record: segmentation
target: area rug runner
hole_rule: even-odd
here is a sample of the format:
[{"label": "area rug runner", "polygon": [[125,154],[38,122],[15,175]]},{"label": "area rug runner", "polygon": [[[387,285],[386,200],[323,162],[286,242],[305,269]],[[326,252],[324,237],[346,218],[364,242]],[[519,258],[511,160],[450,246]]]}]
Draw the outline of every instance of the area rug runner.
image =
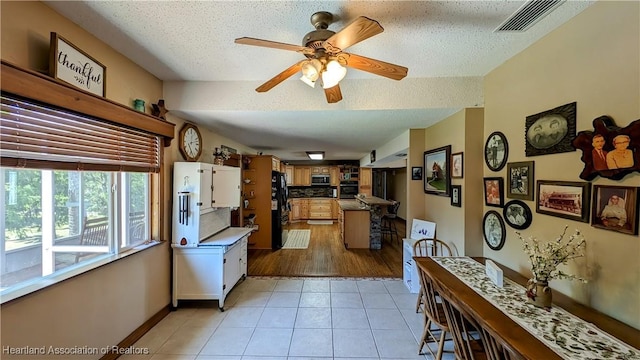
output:
[{"label": "area rug runner", "polygon": [[305,249],[308,247],[310,238],[310,230],[307,229],[303,230],[290,230],[288,233],[286,242],[282,248],[283,249]]},{"label": "area rug runner", "polygon": [[332,225],[334,221],[330,220],[309,220],[308,219],[307,224],[314,225]]}]

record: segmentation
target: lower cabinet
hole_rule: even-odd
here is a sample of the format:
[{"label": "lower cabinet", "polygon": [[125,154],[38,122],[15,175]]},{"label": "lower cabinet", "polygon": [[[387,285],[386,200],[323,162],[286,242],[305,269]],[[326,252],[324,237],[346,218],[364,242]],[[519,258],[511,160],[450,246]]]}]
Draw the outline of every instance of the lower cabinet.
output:
[{"label": "lower cabinet", "polygon": [[172,303],[173,307],[178,307],[178,300],[218,300],[220,310],[224,312],[224,302],[227,295],[240,279],[245,278],[247,273],[247,250],[248,236],[244,236],[232,245],[189,248],[173,248],[173,288]]}]

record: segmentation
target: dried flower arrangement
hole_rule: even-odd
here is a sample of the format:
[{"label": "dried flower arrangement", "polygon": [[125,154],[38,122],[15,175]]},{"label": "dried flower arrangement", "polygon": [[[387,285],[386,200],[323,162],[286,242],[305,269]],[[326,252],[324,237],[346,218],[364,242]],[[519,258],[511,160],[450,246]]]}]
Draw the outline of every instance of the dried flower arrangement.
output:
[{"label": "dried flower arrangement", "polygon": [[586,245],[585,239],[577,229],[568,239],[568,241],[564,241],[568,226],[565,226],[564,230],[558,238],[554,241],[542,243],[535,238],[530,236],[528,240],[523,239],[520,233],[516,232],[519,238],[523,243],[523,247],[525,252],[529,257],[534,282],[547,282],[553,279],[563,279],[578,280],[586,283],[586,280],[575,275],[565,273],[557,268],[559,264],[565,264],[572,259],[583,257]]}]

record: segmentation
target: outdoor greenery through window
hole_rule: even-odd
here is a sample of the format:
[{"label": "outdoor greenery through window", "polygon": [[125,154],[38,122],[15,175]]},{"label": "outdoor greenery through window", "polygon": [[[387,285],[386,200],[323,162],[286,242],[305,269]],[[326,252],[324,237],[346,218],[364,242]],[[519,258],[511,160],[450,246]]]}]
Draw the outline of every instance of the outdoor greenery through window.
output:
[{"label": "outdoor greenery through window", "polygon": [[89,172],[74,171],[23,169],[2,167],[1,171],[3,199],[2,212],[2,266],[1,284],[2,290],[22,283],[35,280],[106,254],[113,254],[143,242],[149,238],[149,173]]}]

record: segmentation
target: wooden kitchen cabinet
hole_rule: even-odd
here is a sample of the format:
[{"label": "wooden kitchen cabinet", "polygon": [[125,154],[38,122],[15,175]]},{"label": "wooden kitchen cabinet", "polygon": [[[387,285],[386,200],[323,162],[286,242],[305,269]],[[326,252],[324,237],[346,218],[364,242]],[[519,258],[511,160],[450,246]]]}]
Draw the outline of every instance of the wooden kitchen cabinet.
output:
[{"label": "wooden kitchen cabinet", "polygon": [[311,169],[311,173],[314,174],[321,174],[325,175],[330,173],[330,168],[328,167],[312,167]]},{"label": "wooden kitchen cabinet", "polygon": [[291,207],[290,216],[290,221],[297,221],[301,219],[301,211],[300,200],[298,199],[291,199],[290,202]]},{"label": "wooden kitchen cabinet", "polygon": [[331,200],[331,218],[335,220],[339,219],[340,210],[339,201],[338,199],[335,199]]},{"label": "wooden kitchen cabinet", "polygon": [[330,178],[330,185],[333,186],[339,186],[340,184],[340,175],[339,168],[336,166],[332,166],[329,168]]},{"label": "wooden kitchen cabinet", "polygon": [[300,199],[300,220],[305,220],[309,219],[309,200],[307,199]]},{"label": "wooden kitchen cabinet", "polygon": [[359,179],[359,193],[365,194],[367,196],[372,196],[372,168],[360,168]]},{"label": "wooden kitchen cabinet", "polygon": [[285,168],[286,181],[286,185],[289,186],[294,185],[294,166],[290,165],[286,165]]},{"label": "wooden kitchen cabinet", "polygon": [[332,199],[309,199],[309,219],[331,219],[332,212],[331,209],[331,205]]},{"label": "wooden kitchen cabinet", "polygon": [[281,171],[280,166],[280,159],[272,156],[271,158],[272,164],[272,171],[280,172]]},{"label": "wooden kitchen cabinet", "polygon": [[354,211],[340,209],[339,216],[339,227],[341,239],[347,249],[361,248],[366,249],[370,248],[370,226],[369,211],[356,210]]},{"label": "wooden kitchen cabinet", "polygon": [[305,166],[295,166],[294,171],[294,185],[299,186],[310,186],[311,184],[311,167]]}]

